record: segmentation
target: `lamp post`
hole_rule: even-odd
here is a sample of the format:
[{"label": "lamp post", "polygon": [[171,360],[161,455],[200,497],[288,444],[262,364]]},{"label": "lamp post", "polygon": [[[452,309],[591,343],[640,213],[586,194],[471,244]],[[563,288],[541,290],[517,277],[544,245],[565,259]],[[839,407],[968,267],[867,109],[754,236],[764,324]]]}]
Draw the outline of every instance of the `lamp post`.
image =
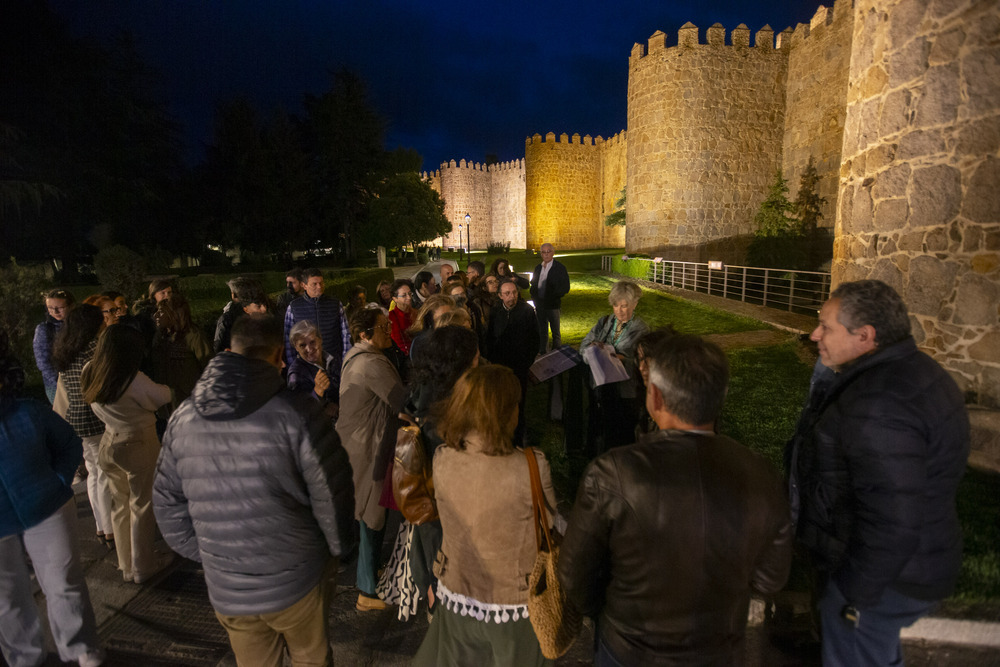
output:
[{"label": "lamp post", "polygon": [[467,253],[471,254],[471,215],[467,213],[465,217],[466,222],[467,234]]}]

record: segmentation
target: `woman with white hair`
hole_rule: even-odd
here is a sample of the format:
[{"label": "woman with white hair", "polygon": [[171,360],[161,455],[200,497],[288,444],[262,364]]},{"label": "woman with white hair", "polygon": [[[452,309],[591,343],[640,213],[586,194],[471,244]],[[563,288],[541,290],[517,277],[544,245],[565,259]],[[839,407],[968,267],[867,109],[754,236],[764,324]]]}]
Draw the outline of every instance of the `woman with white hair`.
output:
[{"label": "woman with white hair", "polygon": [[634,441],[634,430],[639,417],[639,409],[643,396],[641,380],[635,358],[637,342],[641,336],[649,331],[648,325],[634,313],[642,292],[638,285],[630,281],[619,281],[612,287],[608,299],[613,312],[600,318],[581,343],[580,352],[592,345],[610,349],[622,362],[629,376],[626,380],[594,387],[591,392],[588,445],[597,453],[615,447],[629,444]]},{"label": "woman with white hair", "polygon": [[287,370],[287,385],[292,390],[309,394],[328,408],[327,414],[333,418],[338,399],[336,392],[330,392],[331,378],[339,377],[339,370],[334,356],[323,351],[323,340],[316,324],[310,320],[301,320],[292,327],[289,334],[289,341],[298,354]]}]

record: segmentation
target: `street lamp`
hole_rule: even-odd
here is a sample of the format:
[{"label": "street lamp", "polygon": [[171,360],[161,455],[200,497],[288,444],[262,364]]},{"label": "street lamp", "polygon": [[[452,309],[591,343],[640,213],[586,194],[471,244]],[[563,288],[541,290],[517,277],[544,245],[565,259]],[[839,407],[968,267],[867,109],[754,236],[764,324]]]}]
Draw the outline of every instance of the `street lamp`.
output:
[{"label": "street lamp", "polygon": [[467,213],[465,217],[467,230],[467,253],[471,254],[471,215]]}]

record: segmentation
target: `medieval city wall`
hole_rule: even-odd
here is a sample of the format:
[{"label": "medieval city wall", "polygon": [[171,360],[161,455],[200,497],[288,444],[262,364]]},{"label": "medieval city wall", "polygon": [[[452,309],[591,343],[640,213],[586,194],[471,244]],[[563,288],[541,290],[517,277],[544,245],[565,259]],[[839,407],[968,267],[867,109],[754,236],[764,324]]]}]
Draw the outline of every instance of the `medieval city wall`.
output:
[{"label": "medieval city wall", "polygon": [[614,135],[605,141],[599,135],[594,142],[601,148],[601,208],[598,223],[601,233],[601,247],[618,248],[625,246],[625,226],[608,227],[603,224],[604,218],[615,211],[615,203],[620,197],[626,183],[626,164],[627,144],[626,131]]},{"label": "medieval city wall", "polygon": [[969,0],[858,0],[856,4],[833,269],[834,283],[865,278],[878,278],[895,287],[907,302],[917,343],[952,373],[971,401],[987,407],[1000,407],[1000,45],[1000,5]]},{"label": "medieval city wall", "polygon": [[629,62],[628,109],[626,250],[662,254],[672,259],[695,260],[720,259],[733,264],[742,260],[753,229],[752,220],[781,161],[787,58],[786,50],[775,50],[773,33],[768,26],[758,31],[750,47],[750,31],[742,24],[732,31],[730,44],[725,43],[725,29],[717,23],[708,29],[702,44],[697,27],[688,22],[678,32],[677,46],[667,47],[667,35],[658,31],[644,44],[634,45]]},{"label": "medieval city wall", "polygon": [[601,162],[600,147],[595,145],[590,135],[581,138],[578,133],[570,137],[564,132],[557,141],[555,133],[549,132],[544,139],[538,134],[528,138],[525,145],[525,168],[526,248],[538,248],[542,243],[550,242],[563,249],[579,249],[599,246],[602,240],[601,219]]},{"label": "medieval city wall", "polygon": [[836,215],[844,124],[846,115],[846,102],[853,30],[853,10],[851,0],[837,0],[831,9],[820,5],[809,24],[799,24],[793,32],[785,31],[778,38],[779,49],[788,45],[788,60],[784,130],[782,146],[782,170],[790,188],[789,198],[794,199],[798,192],[802,173],[812,157],[820,179],[817,185],[818,194],[826,199],[821,208],[820,226],[833,227]]},{"label": "medieval city wall", "polygon": [[[452,224],[452,232],[443,239],[443,245],[447,247],[461,247],[484,248],[493,235],[493,220],[491,208],[492,190],[492,179],[484,164],[463,160],[441,163],[440,170],[441,195],[445,202],[445,215]],[[464,219],[467,214],[471,216],[471,234]]]},{"label": "medieval city wall", "polygon": [[512,247],[520,247],[524,245],[526,231],[525,172],[525,160],[521,159],[490,165],[488,169],[491,176],[491,192],[492,242],[510,243]]}]

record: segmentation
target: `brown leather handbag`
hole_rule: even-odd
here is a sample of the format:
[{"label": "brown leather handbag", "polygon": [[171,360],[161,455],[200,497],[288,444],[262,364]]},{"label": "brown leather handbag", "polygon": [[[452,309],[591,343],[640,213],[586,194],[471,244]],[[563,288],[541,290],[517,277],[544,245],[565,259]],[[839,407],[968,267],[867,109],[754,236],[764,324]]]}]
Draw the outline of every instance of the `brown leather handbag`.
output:
[{"label": "brown leather handbag", "polygon": [[414,526],[438,519],[434,493],[430,462],[427,458],[426,451],[420,429],[415,423],[398,429],[392,474],[392,488],[395,501],[405,519]]},{"label": "brown leather handbag", "polygon": [[582,626],[582,615],[566,599],[556,573],[559,550],[550,532],[544,497],[534,451],[530,446],[524,448],[531,477],[532,500],[537,552],[535,564],[529,576],[529,592],[528,605],[529,617],[544,656],[553,661],[565,654],[574,642]]}]

